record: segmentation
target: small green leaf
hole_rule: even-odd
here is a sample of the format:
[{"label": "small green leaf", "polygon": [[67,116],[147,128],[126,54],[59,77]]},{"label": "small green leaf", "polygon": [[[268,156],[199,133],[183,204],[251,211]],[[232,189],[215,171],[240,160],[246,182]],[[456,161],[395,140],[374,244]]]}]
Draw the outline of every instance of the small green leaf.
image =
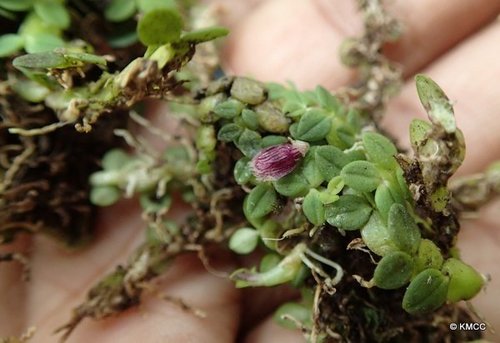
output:
[{"label": "small green leaf", "polygon": [[113,204],[119,200],[121,196],[121,192],[118,188],[111,186],[98,186],[92,188],[89,195],[91,203],[97,206],[106,207],[104,206],[109,206]]},{"label": "small green leaf", "polygon": [[442,272],[450,278],[448,291],[447,295],[447,299],[452,302],[457,302],[463,300],[468,300],[473,298],[482,288],[484,284],[484,279],[473,267],[455,258],[449,258],[443,263]]},{"label": "small green leaf", "polygon": [[238,140],[236,144],[238,148],[245,156],[249,157],[253,157],[261,148],[261,135],[257,132],[252,130],[244,129]]},{"label": "small green leaf", "polygon": [[251,228],[240,228],[233,233],[229,240],[229,244],[228,245],[231,250],[239,254],[248,254],[252,252],[256,247],[258,243],[260,235],[255,229]]},{"label": "small green leaf", "polygon": [[243,206],[245,215],[249,218],[255,219],[263,217],[272,212],[275,207],[277,203],[277,196],[275,191],[271,185],[267,184],[259,184],[248,194],[244,201],[244,205]]},{"label": "small green leaf", "polygon": [[65,29],[69,27],[70,23],[70,17],[68,11],[65,6],[61,3],[57,1],[34,1],[34,7],[35,13],[47,24],[57,27],[61,29]]},{"label": "small green leaf", "polygon": [[[273,319],[275,320],[277,324],[287,329],[302,329],[302,327],[298,327],[298,323],[300,323],[306,327],[311,326],[312,320],[312,313],[311,308],[304,305],[292,302],[288,302],[280,306],[273,315]],[[287,316],[294,319],[294,321],[288,319],[284,316]]]},{"label": "small green leaf", "polygon": [[319,171],[322,175],[324,179],[328,181],[335,177],[339,175],[341,170],[345,165],[349,163],[349,159],[341,150],[336,147],[329,145],[319,146],[316,150],[315,148],[316,161]]},{"label": "small green leaf", "polygon": [[430,268],[418,274],[410,283],[403,297],[402,306],[404,310],[411,314],[421,314],[433,311],[442,306],[446,300],[449,282],[449,278],[445,277],[439,270]]},{"label": "small green leaf", "polygon": [[14,59],[13,62],[14,67],[19,68],[39,69],[60,68],[65,68],[71,66],[66,58],[62,54],[53,52],[42,52],[38,53],[34,53],[20,56]]},{"label": "small green leaf", "polygon": [[369,219],[372,209],[364,198],[354,195],[342,195],[339,200],[326,207],[326,221],[331,225],[344,230],[356,230],[362,228]]},{"label": "small green leaf", "polygon": [[413,119],[410,125],[410,141],[414,149],[415,149],[425,143],[429,135],[432,130],[432,126],[429,122],[419,119]]},{"label": "small green leaf", "polygon": [[394,145],[389,139],[382,135],[374,132],[364,132],[362,136],[363,144],[366,152],[370,161],[376,164],[388,169],[392,169],[396,166],[396,162],[394,157],[397,153],[397,149]]},{"label": "small green leaf", "polygon": [[108,170],[118,170],[122,168],[126,164],[131,161],[132,157],[126,153],[123,149],[116,148],[107,151],[103,157],[101,163],[103,169]]},{"label": "small green leaf", "polygon": [[265,272],[270,270],[273,268],[278,265],[282,258],[278,254],[274,253],[269,253],[264,256],[261,260],[259,266],[259,272]]},{"label": "small green leaf", "polygon": [[146,46],[161,45],[175,41],[179,39],[183,25],[183,21],[178,12],[172,9],[164,8],[160,8],[146,13],[139,21],[137,30],[140,41]]},{"label": "small green leaf", "polygon": [[24,45],[24,38],[17,34],[5,34],[0,36],[0,57],[5,57],[13,54],[21,49]]},{"label": "small green leaf", "polygon": [[0,7],[4,8],[11,11],[25,11],[29,10],[32,6],[34,1],[32,0],[0,0]]},{"label": "small green leaf", "polygon": [[373,163],[366,161],[353,161],[346,165],[341,171],[341,175],[346,185],[350,187],[355,190],[363,192],[370,192],[374,190],[378,187],[381,182],[381,180],[379,172],[376,168]]},{"label": "small green leaf", "polygon": [[221,118],[227,119],[231,119],[239,115],[243,109],[244,108],[244,104],[238,100],[230,98],[217,104],[213,110],[216,115],[217,116]]},{"label": "small green leaf", "polygon": [[298,123],[296,130],[294,134],[294,138],[299,140],[311,142],[318,141],[326,137],[326,136],[330,130],[332,122],[330,117],[325,114],[324,111],[317,109],[310,109],[301,117]]},{"label": "small green leaf", "polygon": [[431,79],[424,75],[420,74],[415,76],[417,91],[421,102],[433,123],[442,127],[448,133],[454,133],[456,130],[456,124],[452,105],[443,90]]},{"label": "small green leaf", "polygon": [[243,131],[243,127],[242,129],[239,125],[233,123],[229,123],[224,125],[223,125],[219,131],[217,136],[218,140],[226,142],[229,142],[237,140]]},{"label": "small green leaf", "polygon": [[388,225],[387,229],[391,239],[399,249],[410,254],[414,254],[418,249],[420,243],[421,235],[420,231],[412,216],[403,205],[396,203],[390,207],[388,218]]},{"label": "small green leaf", "polygon": [[425,269],[432,268],[440,270],[444,260],[440,250],[431,240],[425,239],[421,239],[415,262],[415,269],[417,273],[421,272]]},{"label": "small green leaf", "polygon": [[361,230],[361,236],[363,240],[367,247],[377,255],[384,256],[391,252],[398,250],[394,242],[390,239],[387,227],[382,221],[379,214],[375,211],[370,217],[370,218],[366,224]]},{"label": "small green leaf", "polygon": [[251,180],[253,176],[252,170],[250,164],[250,159],[246,157],[242,158],[236,162],[234,169],[234,177],[236,182],[241,185],[245,184]]},{"label": "small green leaf", "polygon": [[14,91],[24,99],[30,102],[40,102],[44,101],[46,97],[51,93],[50,89],[37,82],[31,80],[25,79],[27,80],[16,80],[11,86]]},{"label": "small green leaf", "polygon": [[315,94],[321,107],[327,110],[337,110],[340,105],[338,99],[327,90],[321,86],[318,85],[315,90]]},{"label": "small green leaf", "polygon": [[105,9],[104,14],[106,19],[112,22],[120,22],[130,18],[135,14],[136,10],[136,0],[111,0]]},{"label": "small green leaf", "polygon": [[137,6],[140,11],[140,12],[144,13],[149,12],[156,9],[163,8],[175,8],[176,6],[176,1],[174,0],[136,0]]},{"label": "small green leaf", "polygon": [[324,180],[324,179],[320,171],[315,157],[316,157],[315,151],[317,147],[311,147],[307,152],[303,160],[303,174],[312,188],[318,187]]},{"label": "small green leaf", "polygon": [[375,269],[373,278],[377,287],[388,290],[400,288],[401,287],[408,283],[412,275],[414,264],[411,256],[406,253],[395,251],[386,255],[380,260]]},{"label": "small green leaf", "polygon": [[64,40],[57,35],[50,33],[45,33],[41,32],[41,33],[32,34],[28,34],[24,35],[25,41],[25,51],[31,54],[34,53],[46,52],[51,51],[57,48],[61,48],[65,46]]},{"label": "small green leaf", "polygon": [[204,152],[209,152],[214,150],[216,146],[217,142],[215,135],[215,128],[210,125],[202,125],[197,129],[195,144],[196,142],[196,147]]},{"label": "small green leaf", "polygon": [[304,196],[306,195],[310,188],[309,184],[302,172],[302,168],[300,168],[287,175],[281,178],[273,183],[276,190],[280,194],[285,196],[294,198]]},{"label": "small green leaf", "polygon": [[385,183],[381,183],[377,188],[375,194],[374,200],[377,208],[383,219],[387,220],[390,208],[396,201],[393,196],[389,188]]},{"label": "small green leaf", "polygon": [[243,123],[248,129],[252,130],[256,130],[259,128],[259,124],[257,114],[252,110],[246,109],[246,108],[242,110],[241,114],[241,118]]},{"label": "small green leaf", "polygon": [[194,44],[197,44],[205,42],[214,40],[218,38],[223,37],[229,34],[229,30],[227,28],[218,26],[211,27],[200,29],[186,33],[182,35],[181,40],[187,42]]},{"label": "small green leaf", "polygon": [[437,212],[441,212],[445,210],[449,203],[450,199],[450,194],[447,188],[447,186],[441,186],[434,190],[434,191],[430,196],[431,204],[433,209]]},{"label": "small green leaf", "polygon": [[259,233],[263,243],[266,247],[274,251],[278,250],[277,249],[277,243],[283,231],[282,226],[274,220],[270,219],[263,221],[262,218],[252,219],[251,222],[257,229]]},{"label": "small green leaf", "polygon": [[325,210],[324,206],[319,197],[319,192],[315,189],[311,189],[305,197],[303,201],[302,208],[305,215],[308,220],[313,224],[317,226],[322,225],[325,220]]},{"label": "small green leaf", "polygon": [[288,142],[288,140],[287,138],[283,136],[273,135],[269,135],[262,138],[262,148],[265,148],[271,146],[283,144]]}]

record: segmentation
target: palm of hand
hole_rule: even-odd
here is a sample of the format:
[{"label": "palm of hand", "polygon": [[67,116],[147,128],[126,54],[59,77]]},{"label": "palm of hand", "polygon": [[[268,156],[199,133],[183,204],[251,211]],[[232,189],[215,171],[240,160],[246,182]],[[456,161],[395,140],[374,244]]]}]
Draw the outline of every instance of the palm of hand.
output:
[{"label": "palm of hand", "polygon": [[[407,31],[401,42],[389,48],[389,54],[403,65],[408,76],[417,71],[422,71],[437,80],[451,99],[458,99],[455,108],[458,124],[464,132],[468,146],[467,157],[460,173],[467,174],[482,170],[489,162],[500,158],[500,136],[494,134],[500,127],[500,121],[493,120],[500,107],[500,98],[494,95],[500,73],[497,44],[489,44],[500,40],[500,27],[498,23],[489,23],[500,11],[500,3],[496,1],[463,1],[454,2],[396,1],[391,5],[407,26]],[[158,292],[148,294],[142,306],[116,317],[97,322],[85,320],[71,336],[70,342],[233,342],[243,321],[260,322],[245,338],[247,342],[292,341],[302,342],[301,334],[279,328],[266,318],[274,304],[268,304],[257,310],[246,303],[257,304],[264,295],[254,291],[245,294],[235,289],[229,281],[207,273],[194,256],[180,258],[158,285]],[[244,18],[232,18],[235,23],[227,51],[226,64],[236,74],[247,74],[265,80],[292,80],[304,89],[319,84],[332,89],[347,83],[351,75],[337,60],[337,47],[344,36],[356,34],[359,21],[350,3],[321,0],[310,1],[260,0],[259,6],[249,13],[250,2],[238,5],[226,0],[238,12],[247,11]],[[132,202],[125,202],[101,212],[96,243],[79,253],[65,253],[44,237],[31,242],[20,242],[19,247],[32,251],[32,282],[19,285],[19,267],[1,265],[0,274],[0,333],[17,334],[30,326],[37,326],[34,342],[50,342],[56,340],[51,332],[67,320],[72,308],[82,301],[87,290],[109,270],[124,260],[142,238],[140,211]],[[500,329],[498,300],[500,296],[500,273],[495,264],[500,255],[500,223],[497,215],[500,203],[496,202],[482,211],[479,219],[464,222],[460,243],[464,260],[482,272],[491,274],[493,281],[474,302],[478,310],[490,320],[491,326]],[[410,119],[423,114],[410,76],[399,97],[389,106],[386,122],[388,128],[403,142],[409,141],[406,133]],[[192,306],[206,312],[207,318],[200,318],[174,304],[157,300],[162,292],[185,300]],[[255,297],[245,302],[244,296]],[[173,209],[178,214],[183,209]]]}]

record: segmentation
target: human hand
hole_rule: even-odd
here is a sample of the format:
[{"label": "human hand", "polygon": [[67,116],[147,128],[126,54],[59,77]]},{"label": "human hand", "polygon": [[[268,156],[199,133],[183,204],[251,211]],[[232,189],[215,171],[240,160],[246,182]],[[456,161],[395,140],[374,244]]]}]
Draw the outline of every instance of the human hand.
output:
[{"label": "human hand", "polygon": [[[385,122],[390,131],[403,143],[408,142],[407,132],[410,119],[424,114],[417,97],[412,76],[416,71],[428,74],[439,83],[452,100],[456,100],[455,109],[458,125],[464,132],[467,144],[467,157],[460,173],[467,174],[483,170],[488,163],[500,157],[500,137],[494,133],[500,128],[500,121],[494,120],[500,106],[500,98],[494,95],[500,71],[500,61],[497,57],[500,28],[498,22],[487,24],[500,12],[500,2],[487,0],[465,0],[446,2],[403,0],[390,3],[391,11],[408,27],[401,40],[388,49],[388,55],[402,64],[408,79],[400,95],[390,104]],[[352,73],[339,64],[338,46],[344,37],[358,34],[362,24],[351,2],[322,0],[298,1],[277,0],[238,2],[225,0],[229,14],[235,6],[236,17],[227,18],[232,28],[224,61],[229,73],[252,76],[265,81],[292,81],[302,88],[312,88],[318,83],[332,90],[352,80]],[[86,319],[70,337],[70,342],[234,342],[242,320],[259,323],[241,341],[252,342],[303,342],[300,333],[280,328],[265,316],[271,313],[273,303],[256,311],[249,303],[258,303],[263,295],[257,291],[247,293],[235,289],[231,282],[206,272],[195,256],[181,257],[157,286],[155,294],[147,294],[141,306],[115,317],[96,322]],[[17,334],[32,325],[37,327],[33,342],[54,342],[53,330],[66,322],[72,309],[84,299],[86,291],[114,266],[125,261],[128,255],[143,237],[140,209],[130,200],[100,211],[96,242],[79,253],[66,253],[45,237],[18,243],[31,252],[32,280],[24,285],[19,282],[19,268],[13,264],[0,266],[0,333]],[[500,296],[500,273],[495,264],[500,255],[500,241],[498,213],[500,205],[497,201],[480,212],[480,219],[465,222],[459,239],[464,260],[482,272],[491,274],[493,280],[474,302],[479,312],[489,319],[493,327],[500,331],[498,300]],[[204,311],[208,317],[200,318],[174,304],[159,300],[160,292],[182,299],[192,307]],[[174,208],[173,216],[182,215],[182,208]]]}]

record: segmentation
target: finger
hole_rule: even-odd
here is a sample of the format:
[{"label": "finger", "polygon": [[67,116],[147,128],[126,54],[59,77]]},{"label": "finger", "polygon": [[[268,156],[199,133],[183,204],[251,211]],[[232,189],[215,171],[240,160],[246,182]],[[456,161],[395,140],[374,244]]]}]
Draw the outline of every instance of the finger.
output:
[{"label": "finger", "polygon": [[[483,170],[492,160],[500,158],[500,137],[497,133],[500,129],[500,122],[497,118],[500,114],[500,98],[497,93],[500,71],[499,46],[494,43],[500,41],[500,22],[492,24],[445,55],[422,72],[435,80],[443,89],[453,103],[458,126],[464,132],[467,148],[465,160],[459,172],[463,174]],[[419,102],[414,81],[409,80],[398,97],[388,106],[388,113],[385,121],[390,131],[399,138],[402,145],[408,146],[408,129],[411,119],[418,116],[423,117],[425,112]]]},{"label": "finger", "polygon": [[[338,47],[345,37],[361,33],[361,20],[352,1],[337,1],[323,0],[305,1],[275,0],[264,2],[232,29],[226,52],[226,67],[232,73],[252,76],[266,81],[292,81],[305,88],[310,88],[318,84],[333,88],[343,85],[349,81],[352,73],[340,64],[338,57]],[[392,55],[409,73],[428,63],[435,57],[487,23],[495,17],[500,9],[500,2],[485,0],[478,1],[466,0],[447,2],[398,0],[388,4],[397,17],[402,16],[407,29],[401,41],[389,49]]]},{"label": "finger", "polygon": [[[24,266],[17,261],[4,261],[0,263],[0,304],[0,331],[3,336],[20,336],[26,328],[24,317],[25,303],[27,287],[27,283],[23,278]],[[28,255],[30,244],[30,238],[22,236],[15,243],[8,247],[1,247],[0,254],[19,253]],[[15,312],[15,316],[11,315]]]},{"label": "finger", "polygon": [[480,0],[461,0],[450,2],[443,1],[425,0],[415,1],[397,0],[389,8],[389,12],[401,21],[405,28],[403,36],[394,44],[389,45],[385,52],[389,58],[404,65],[404,71],[406,76],[412,75],[423,68],[463,40],[496,18],[500,11],[500,1]]},{"label": "finger", "polygon": [[498,213],[500,213],[500,199],[481,210],[478,214],[477,220],[465,222],[458,239],[462,259],[474,267],[480,272],[489,276],[491,280],[486,286],[472,301],[479,314],[485,318],[488,323],[488,329],[496,331],[496,335],[492,335],[491,330],[488,334],[491,341],[497,341],[500,330],[500,308],[498,305],[498,299],[500,299],[500,270],[498,267],[498,261],[500,258],[500,235]]},{"label": "finger", "polygon": [[[128,201],[117,205],[107,211],[102,211],[98,224],[98,239],[84,251],[77,253],[64,253],[50,241],[39,239],[33,254],[33,280],[30,284],[30,296],[27,310],[30,314],[26,322],[37,327],[36,338],[41,341],[54,341],[53,330],[68,321],[72,309],[82,302],[87,291],[92,286],[119,263],[124,263],[133,249],[142,240],[144,224],[141,220],[138,207]],[[207,319],[202,320],[188,312],[183,312],[180,307],[159,299],[158,296],[146,295],[144,304],[135,310],[128,311],[114,319],[95,322],[87,319],[75,331],[68,342],[87,342],[91,341],[108,342],[139,342],[138,336],[149,333],[151,337],[171,337],[177,336],[181,338],[173,341],[186,341],[182,338],[194,332],[205,341],[216,342],[214,335],[225,338],[221,342],[230,342],[236,331],[239,314],[238,293],[228,280],[213,276],[204,270],[196,258],[189,258],[175,262],[164,283],[157,285],[157,294],[166,293],[186,301],[189,305],[207,312]],[[174,207],[173,216],[178,212]]]}]

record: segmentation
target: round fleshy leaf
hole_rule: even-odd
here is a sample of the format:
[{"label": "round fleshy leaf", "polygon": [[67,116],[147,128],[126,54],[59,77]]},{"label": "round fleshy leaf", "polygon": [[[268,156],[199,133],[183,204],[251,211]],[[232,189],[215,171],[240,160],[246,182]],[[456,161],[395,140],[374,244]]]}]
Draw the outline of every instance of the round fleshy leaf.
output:
[{"label": "round fleshy leaf", "polygon": [[15,34],[5,34],[1,36],[0,37],[0,57],[5,57],[13,54],[21,49],[24,45],[24,40],[22,36]]},{"label": "round fleshy leaf", "polygon": [[137,4],[137,6],[142,13],[150,12],[150,11],[161,8],[175,8],[176,6],[176,1],[174,0],[135,0]]},{"label": "round fleshy leaf", "polygon": [[443,275],[439,270],[430,268],[423,271],[416,276],[410,283],[403,297],[402,306],[404,310],[411,314],[421,314],[433,311],[442,306],[446,300],[449,283],[449,278]]},{"label": "round fleshy leaf", "polygon": [[244,104],[238,100],[230,98],[228,100],[218,103],[213,110],[213,111],[218,117],[226,119],[230,119],[240,115],[240,114],[244,107]]},{"label": "round fleshy leaf", "polygon": [[140,41],[146,46],[166,44],[179,39],[183,24],[182,18],[176,10],[163,8],[151,11],[145,14],[139,21],[137,30]]},{"label": "round fleshy leaf", "polygon": [[65,46],[64,40],[57,35],[49,33],[39,33],[33,34],[25,35],[25,48],[26,52],[31,53],[29,54],[52,51],[57,48],[61,48]]},{"label": "round fleshy leaf", "polygon": [[230,238],[229,243],[229,248],[233,251],[239,254],[248,254],[252,252],[256,247],[258,243],[259,239],[259,234],[255,229],[251,228],[240,228],[234,232]]},{"label": "round fleshy leaf", "polygon": [[261,260],[259,266],[259,272],[265,272],[270,270],[278,265],[281,260],[281,256],[275,253],[269,253],[264,256]]},{"label": "round fleshy leaf", "polygon": [[229,123],[222,126],[217,135],[218,140],[225,142],[227,142],[236,141],[239,137],[243,131],[242,127],[236,124],[233,123]]},{"label": "round fleshy leaf", "polygon": [[230,93],[232,97],[241,101],[247,104],[253,105],[257,105],[261,103],[265,100],[265,90],[264,85],[259,82],[249,78],[240,77],[236,77],[233,82],[231,88]]},{"label": "round fleshy leaf", "polygon": [[30,80],[18,80],[11,85],[12,89],[19,95],[24,99],[30,102],[40,102],[44,101],[46,97],[51,93],[50,89],[37,82]]},{"label": "round fleshy leaf", "polygon": [[442,268],[442,272],[450,278],[447,296],[447,299],[452,302],[457,302],[463,300],[468,300],[473,298],[482,288],[484,284],[484,278],[476,270],[469,265],[455,258],[450,258],[445,261]]},{"label": "round fleshy leaf", "polygon": [[70,16],[65,6],[61,3],[57,1],[34,1],[34,7],[35,13],[47,24],[57,27],[61,29],[65,29],[69,27],[70,23]]},{"label": "round fleshy leaf", "polygon": [[261,150],[261,136],[258,132],[248,129],[244,129],[239,138],[237,142],[235,142],[238,148],[244,155],[248,157],[252,157]]},{"label": "round fleshy leaf", "polygon": [[3,8],[7,10],[14,11],[26,11],[30,9],[32,7],[34,0],[0,0],[0,8]]},{"label": "round fleshy leaf", "polygon": [[246,157],[242,158],[236,162],[234,169],[234,177],[236,182],[241,185],[245,184],[251,180],[253,176],[252,170],[250,165],[250,161],[251,160]]},{"label": "round fleshy leaf", "polygon": [[[300,323],[306,327],[311,326],[312,320],[312,315],[311,308],[304,305],[292,302],[290,302],[282,305],[278,308],[273,316],[273,318],[279,325],[288,329],[298,329],[301,327],[297,327],[297,323]],[[288,316],[296,321],[285,318]]]},{"label": "round fleshy leaf", "polygon": [[342,195],[338,200],[326,207],[326,221],[331,225],[344,230],[356,230],[362,228],[369,219],[372,211],[371,207],[364,198],[354,195]]},{"label": "round fleshy leaf", "polygon": [[414,264],[411,256],[403,252],[399,252],[392,252],[384,256],[377,265],[374,272],[374,281],[376,286],[383,289],[387,289],[387,290],[400,288],[409,282],[413,272]]},{"label": "round fleshy leaf", "polygon": [[341,175],[346,185],[358,191],[365,192],[370,192],[374,190],[378,187],[381,182],[381,178],[379,172],[372,162],[365,161],[353,161],[346,165],[341,171]]},{"label": "round fleshy leaf", "polygon": [[111,0],[105,9],[104,14],[106,19],[112,22],[120,22],[130,18],[135,14],[136,10],[136,0]]},{"label": "round fleshy leaf", "polygon": [[106,152],[106,153],[103,157],[101,162],[102,166],[105,170],[116,170],[120,169],[127,163],[131,160],[131,156],[127,154],[123,149],[116,148]]},{"label": "round fleshy leaf", "polygon": [[95,205],[104,207],[112,205],[120,199],[121,193],[119,189],[115,187],[111,186],[100,186],[96,187],[93,187],[90,192],[90,202]]}]

